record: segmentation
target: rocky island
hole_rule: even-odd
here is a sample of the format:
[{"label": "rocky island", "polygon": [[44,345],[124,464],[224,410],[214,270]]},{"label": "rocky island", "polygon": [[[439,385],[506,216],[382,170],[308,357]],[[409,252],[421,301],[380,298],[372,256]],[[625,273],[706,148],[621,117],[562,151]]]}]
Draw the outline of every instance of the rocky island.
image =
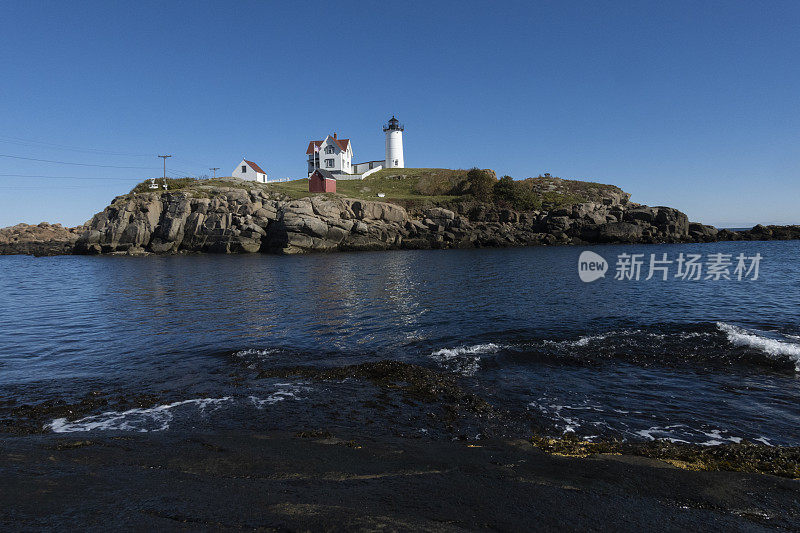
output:
[{"label": "rocky island", "polygon": [[[495,247],[567,244],[709,242],[723,240],[800,239],[800,226],[758,226],[746,231],[722,230],[688,219],[687,215],[672,207],[651,207],[631,202],[630,195],[616,186],[544,176],[517,181],[505,176],[498,181],[492,170],[386,169],[364,180],[340,182],[340,194],[308,194],[306,180],[285,183],[265,184],[230,178],[212,180],[168,179],[169,191],[150,191],[144,183],[114,201],[80,228],[66,229],[56,225],[46,238],[40,226],[18,225],[0,232],[0,253],[85,254],[254,253],[258,252],[287,254],[334,251]],[[386,191],[383,201],[375,201],[380,191]]]}]

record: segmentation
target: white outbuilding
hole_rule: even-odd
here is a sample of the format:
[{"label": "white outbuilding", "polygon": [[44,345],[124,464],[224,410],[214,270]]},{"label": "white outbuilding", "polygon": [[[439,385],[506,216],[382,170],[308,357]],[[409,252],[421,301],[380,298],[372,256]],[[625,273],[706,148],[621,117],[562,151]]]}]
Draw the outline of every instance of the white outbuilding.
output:
[{"label": "white outbuilding", "polygon": [[254,162],[243,159],[239,165],[233,170],[231,176],[245,180],[255,181],[263,183],[267,183],[267,174],[263,171],[259,165]]}]

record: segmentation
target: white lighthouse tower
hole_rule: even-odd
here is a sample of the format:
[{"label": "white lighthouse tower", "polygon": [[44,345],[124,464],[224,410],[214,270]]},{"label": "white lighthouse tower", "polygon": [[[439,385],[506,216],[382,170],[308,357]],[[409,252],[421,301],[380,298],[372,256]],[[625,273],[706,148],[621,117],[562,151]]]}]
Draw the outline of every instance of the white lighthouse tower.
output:
[{"label": "white lighthouse tower", "polygon": [[383,128],[386,138],[386,149],[385,168],[404,168],[403,145],[402,136],[405,127],[393,116]]}]

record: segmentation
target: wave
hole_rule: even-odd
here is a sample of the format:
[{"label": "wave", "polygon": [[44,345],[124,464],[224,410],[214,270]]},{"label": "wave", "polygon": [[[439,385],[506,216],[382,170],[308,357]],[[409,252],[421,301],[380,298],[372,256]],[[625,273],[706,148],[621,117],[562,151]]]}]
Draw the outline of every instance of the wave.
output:
[{"label": "wave", "polygon": [[[800,343],[768,337],[766,333],[747,329],[722,322],[716,322],[717,328],[725,334],[729,342],[735,346],[749,348],[757,350],[773,358],[777,359],[788,358],[794,363],[796,371],[800,371]],[[784,335],[783,338],[792,338],[796,336]]]},{"label": "wave", "polygon": [[479,370],[480,366],[481,355],[486,354],[495,353],[504,347],[494,343],[487,343],[469,346],[463,346],[452,348],[443,348],[430,354],[429,357],[437,361],[442,367],[466,376],[472,376]]},{"label": "wave", "polygon": [[733,443],[738,444],[742,442],[743,438],[733,435],[729,435],[727,431],[719,429],[703,430],[705,429],[695,429],[685,424],[675,424],[667,426],[653,426],[647,429],[643,429],[634,431],[635,435],[650,441],[657,440],[665,440],[677,443],[691,443],[698,444],[702,446],[715,446],[728,443]]},{"label": "wave", "polygon": [[301,384],[279,383],[277,385],[280,389],[272,393],[265,398],[260,398],[253,395],[249,396],[248,399],[256,408],[261,409],[268,405],[272,405],[289,399],[304,399],[297,395],[303,392],[311,390],[311,388]]},{"label": "wave", "polygon": [[251,348],[249,349],[241,350],[234,353],[234,356],[243,358],[244,357],[252,356],[265,357],[279,352],[279,350],[274,348],[268,349],[261,349]]},{"label": "wave", "polygon": [[98,430],[105,431],[134,431],[138,432],[165,431],[174,417],[173,410],[180,407],[193,406],[197,408],[201,414],[205,413],[207,408],[216,409],[225,403],[231,401],[231,396],[222,398],[208,398],[190,399],[148,408],[136,408],[125,411],[111,411],[89,416],[73,421],[69,421],[65,418],[58,418],[45,425],[45,429],[49,429],[56,433],[82,432]]},{"label": "wave", "polygon": [[644,340],[662,341],[666,339],[675,340],[685,340],[712,336],[712,332],[702,331],[685,331],[662,333],[647,331],[640,329],[624,329],[620,330],[614,330],[602,333],[581,336],[577,339],[572,339],[556,340],[548,339],[540,341],[543,346],[548,346],[556,348],[575,348],[584,347],[608,341],[617,341],[618,344],[630,344]]},{"label": "wave", "polygon": [[709,322],[697,324],[664,324],[635,328],[620,328],[565,338],[543,338],[527,340],[519,340],[501,345],[502,353],[496,360],[501,366],[505,363],[518,364],[530,364],[536,362],[586,366],[617,360],[645,366],[660,365],[688,365],[704,369],[753,366],[800,372],[800,339],[793,335],[751,330],[721,322]]},{"label": "wave", "polygon": [[[582,440],[593,441],[598,438],[617,438],[626,441],[646,441],[663,440],[679,443],[689,443],[710,446],[729,443],[741,443],[744,439],[723,428],[714,428],[701,421],[660,425],[653,425],[647,420],[649,416],[646,411],[620,409],[605,405],[595,399],[586,401],[581,404],[564,404],[555,397],[543,397],[528,403],[528,408],[537,411],[554,429],[553,436],[561,436],[569,434],[579,435]],[[763,436],[752,440],[771,445]]]}]

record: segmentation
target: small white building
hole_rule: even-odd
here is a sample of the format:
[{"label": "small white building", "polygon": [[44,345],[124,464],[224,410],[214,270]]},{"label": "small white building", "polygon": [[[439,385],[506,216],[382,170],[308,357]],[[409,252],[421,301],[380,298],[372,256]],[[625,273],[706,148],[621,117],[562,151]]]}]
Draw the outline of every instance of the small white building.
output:
[{"label": "small white building", "polygon": [[263,171],[259,165],[254,162],[243,159],[239,165],[233,170],[231,176],[245,180],[255,181],[263,183],[267,183],[267,174]]},{"label": "small white building", "polygon": [[306,153],[308,157],[308,175],[310,176],[316,168],[321,168],[335,174],[354,174],[352,162],[353,153],[352,146],[349,139],[338,139],[336,132],[332,135],[328,135],[323,141],[310,141]]},{"label": "small white building", "polygon": [[362,174],[368,172],[369,170],[376,169],[381,170],[379,169],[383,168],[384,163],[383,159],[378,161],[371,161],[360,163],[356,163],[353,165],[354,173],[358,174]]}]

